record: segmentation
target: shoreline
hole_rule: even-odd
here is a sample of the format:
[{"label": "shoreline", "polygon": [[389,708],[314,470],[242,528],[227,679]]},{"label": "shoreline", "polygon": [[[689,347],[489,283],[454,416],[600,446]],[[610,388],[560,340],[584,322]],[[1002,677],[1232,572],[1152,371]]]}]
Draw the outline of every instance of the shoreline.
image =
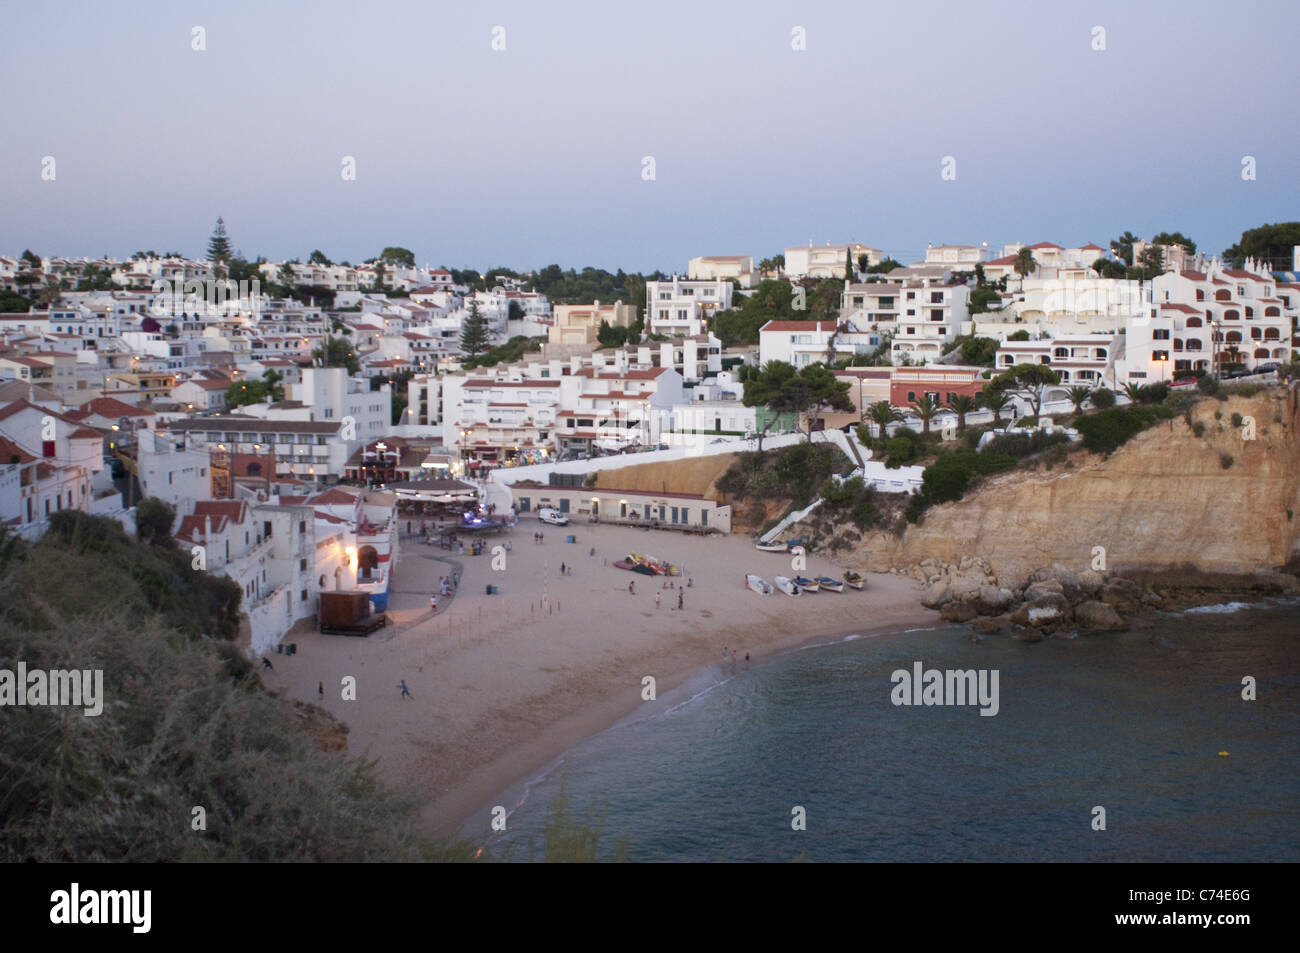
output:
[{"label": "shoreline", "polygon": [[[753,662],[826,639],[942,624],[934,612],[921,606],[922,587],[896,574],[869,574],[865,591],[761,596],[744,588],[744,573],[792,574],[788,556],[757,551],[748,536],[696,537],[606,525],[543,526],[526,519],[498,542],[512,542],[505,571],[492,571],[490,555],[455,557],[464,567],[459,591],[431,616],[427,595],[448,570],[447,552],[405,540],[390,586],[389,626],[370,637],[323,636],[304,625],[285,640],[299,643],[294,656],[276,656],[274,671],[263,673],[269,688],[323,708],[346,726],[349,754],[378,761],[377,774],[387,786],[417,802],[420,826],[435,836],[456,836],[493,798],[526,781],[573,746],[608,729],[644,705],[663,706],[663,698],[718,661],[724,644],[741,665],[747,651]],[[646,577],[613,567],[628,552],[650,553],[684,567],[680,577]],[[822,554],[808,554],[806,574],[840,576],[843,567]],[[341,700],[337,686],[348,675],[356,679],[356,700]],[[655,701],[642,701],[642,678],[655,678]],[[531,541],[535,528],[545,534],[541,544]],[[400,695],[402,681],[409,686],[410,698]]]},{"label": "shoreline", "polygon": [[[428,807],[428,811],[442,817],[459,817],[455,823],[445,825],[447,835],[476,837],[465,830],[478,815],[482,815],[485,838],[490,836],[492,797],[528,791],[534,783],[548,776],[570,751],[592,739],[633,719],[649,718],[666,713],[696,697],[680,698],[676,697],[685,686],[721,669],[724,678],[709,685],[709,689],[725,680],[727,673],[719,659],[694,668],[670,673],[658,681],[655,701],[628,700],[626,691],[612,694],[587,717],[579,720],[583,730],[575,735],[564,731],[564,724],[552,726],[559,737],[552,745],[546,734],[520,746],[527,769],[517,770],[520,762],[509,756],[485,767],[484,782],[509,776],[504,784],[498,783],[493,792],[478,799],[474,808],[466,812],[457,808],[482,786],[469,783]],[[931,629],[951,625],[917,604],[920,615],[905,617],[878,626],[860,626],[840,631],[809,633],[765,644],[763,649],[752,653],[750,664],[742,660],[738,663],[743,668],[807,649],[835,645],[855,635],[863,638],[891,634],[902,635],[917,628]],[[519,806],[514,797],[505,797],[500,804],[509,815]]]}]

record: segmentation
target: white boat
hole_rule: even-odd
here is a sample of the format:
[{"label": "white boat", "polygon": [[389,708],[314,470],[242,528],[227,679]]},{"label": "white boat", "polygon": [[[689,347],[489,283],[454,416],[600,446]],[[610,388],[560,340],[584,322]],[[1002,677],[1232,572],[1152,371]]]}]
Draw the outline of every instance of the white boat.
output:
[{"label": "white boat", "polygon": [[844,574],[844,582],[851,588],[858,590],[864,589],[865,583],[865,578],[859,574],[853,571],[846,571]]},{"label": "white boat", "polygon": [[778,575],[774,577],[775,586],[781,591],[788,595],[794,596],[800,594],[800,587],[795,584],[793,580],[786,576]]},{"label": "white boat", "polygon": [[755,548],[760,551],[768,552],[783,553],[787,551],[787,545],[783,542],[775,542],[771,543],[761,543],[755,544]]},{"label": "white boat", "polygon": [[826,590],[834,592],[842,592],[844,588],[844,582],[840,580],[824,576],[822,577],[816,577],[815,581],[821,590]]},{"label": "white boat", "polygon": [[745,579],[745,583],[748,588],[762,595],[767,595],[773,593],[773,587],[761,577],[755,574],[746,574]]}]

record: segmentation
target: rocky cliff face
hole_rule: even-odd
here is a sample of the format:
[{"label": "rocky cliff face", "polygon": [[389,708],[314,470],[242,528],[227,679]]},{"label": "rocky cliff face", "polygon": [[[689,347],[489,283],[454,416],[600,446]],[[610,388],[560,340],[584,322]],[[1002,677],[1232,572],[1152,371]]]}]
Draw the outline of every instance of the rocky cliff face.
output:
[{"label": "rocky cliff face", "polygon": [[[1163,422],[1131,439],[1108,458],[1079,451],[1053,470],[1013,471],[990,479],[960,501],[929,509],[922,524],[909,526],[900,538],[884,531],[867,534],[848,561],[861,571],[906,570],[928,560],[941,564],[958,564],[965,557],[978,557],[1001,582],[1022,586],[1041,567],[1057,565],[1079,572],[1093,570],[1115,573],[1246,575],[1295,566],[1300,549],[1300,440],[1297,435],[1297,391],[1272,386],[1251,397],[1200,400],[1191,410],[1191,426],[1182,417]],[[1253,439],[1243,430],[1254,421]],[[1233,414],[1247,418],[1234,425]]]}]

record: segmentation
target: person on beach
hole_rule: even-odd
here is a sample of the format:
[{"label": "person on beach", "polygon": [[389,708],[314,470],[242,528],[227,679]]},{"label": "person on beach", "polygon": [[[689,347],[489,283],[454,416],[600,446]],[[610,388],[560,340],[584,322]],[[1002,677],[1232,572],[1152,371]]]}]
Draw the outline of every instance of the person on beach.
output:
[{"label": "person on beach", "polygon": [[324,695],[323,682],[318,682],[318,699],[323,701]]},{"label": "person on beach", "polygon": [[566,567],[564,562],[562,562],[560,568],[560,575],[564,577]]},{"label": "person on beach", "polygon": [[683,610],[683,591],[679,589],[678,592],[678,610]]},{"label": "person on beach", "polygon": [[430,603],[431,613],[436,614],[437,608],[437,598],[436,594],[430,596]]},{"label": "person on beach", "polygon": [[403,678],[400,683],[401,694],[400,698],[413,698]]},{"label": "person on beach", "polygon": [[657,610],[660,606],[661,593],[656,592],[655,597],[655,606]]},{"label": "person on beach", "polygon": [[728,656],[728,649],[724,644],[722,655],[724,662],[725,662]]},{"label": "person on beach", "polygon": [[687,587],[693,587],[693,578],[688,578]]},{"label": "person on beach", "polygon": [[594,557],[596,553],[595,546],[591,547],[589,555],[592,557]]},{"label": "person on beach", "polygon": [[744,658],[747,664],[750,660],[750,654],[751,653],[747,652]]},{"label": "person on beach", "polygon": [[273,667],[269,659],[270,658],[263,657],[262,662],[263,669],[268,669],[273,670]]},{"label": "person on beach", "polygon": [[629,582],[628,589],[629,594],[635,594],[634,582]]}]

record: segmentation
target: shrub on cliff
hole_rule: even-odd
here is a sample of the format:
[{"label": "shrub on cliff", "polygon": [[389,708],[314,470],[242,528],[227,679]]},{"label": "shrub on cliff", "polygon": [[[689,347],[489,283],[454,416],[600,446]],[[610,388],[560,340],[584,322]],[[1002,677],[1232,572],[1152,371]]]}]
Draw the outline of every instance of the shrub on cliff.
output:
[{"label": "shrub on cliff", "polygon": [[1130,405],[1126,407],[1113,408],[1080,418],[1073,424],[1083,437],[1084,447],[1092,452],[1111,453],[1137,433],[1159,420],[1173,416],[1173,411],[1163,406]]},{"label": "shrub on cliff", "polygon": [[963,447],[942,453],[937,460],[923,471],[921,489],[909,502],[906,515],[911,522],[918,522],[925,509],[932,505],[960,499],[969,487],[981,476],[1014,468],[1018,459],[1009,454],[991,450],[980,452]]}]

